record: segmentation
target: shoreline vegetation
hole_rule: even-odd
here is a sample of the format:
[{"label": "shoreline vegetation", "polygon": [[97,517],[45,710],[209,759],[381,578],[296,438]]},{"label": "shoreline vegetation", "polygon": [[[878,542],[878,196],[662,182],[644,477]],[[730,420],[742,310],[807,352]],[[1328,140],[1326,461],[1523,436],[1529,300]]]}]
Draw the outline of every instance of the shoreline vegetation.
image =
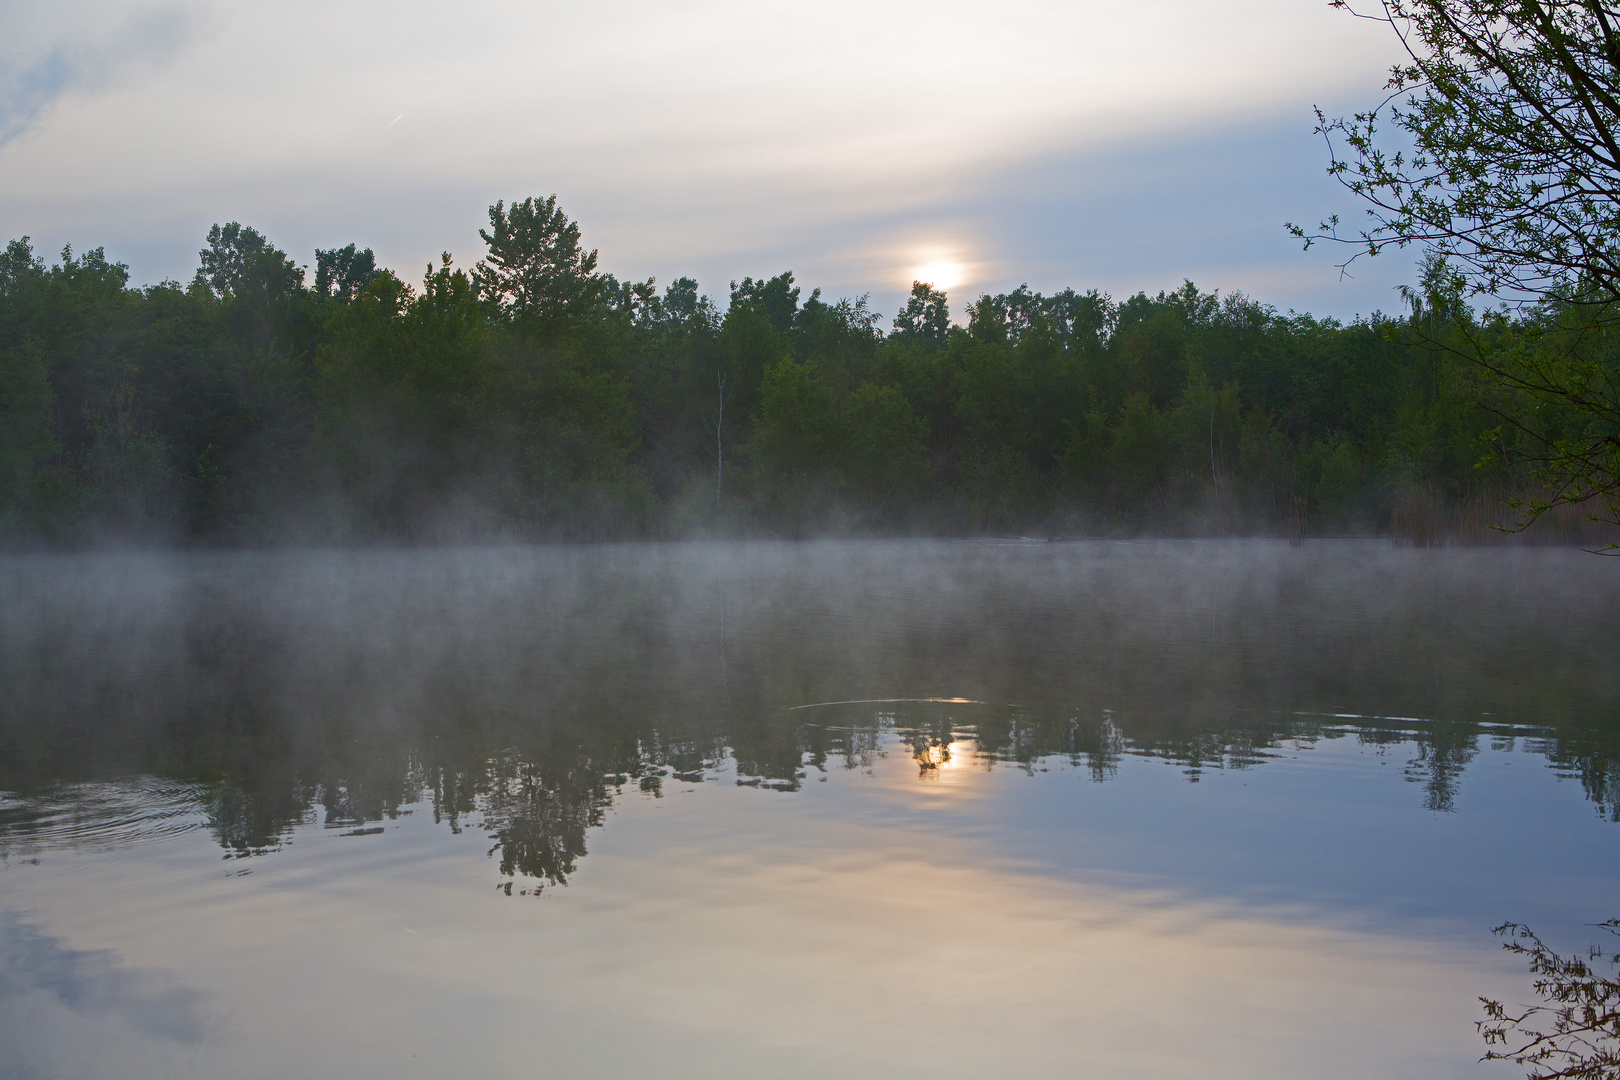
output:
[{"label": "shoreline vegetation", "polygon": [[315,252],[313,276],[253,229],[233,223],[211,229],[194,280],[131,288],[128,270],[99,248],[46,263],[22,237],[0,255],[0,547],[209,546],[863,535],[1108,537],[1381,535],[1411,545],[1499,543],[1611,544],[1617,532],[1576,506],[1556,506],[1520,532],[1521,509],[1548,495],[1535,455],[1548,429],[1583,423],[1545,410],[1536,433],[1513,425],[1465,346],[1530,349],[1556,310],[1477,318],[1442,290],[1407,296],[1410,312],[1340,323],[1194,287],[1116,300],[1096,291],[981,295],[964,307],[922,282],[892,319],[872,310],[867,297],[828,300],[787,273],[732,283],[724,310],[692,280],[624,282],[603,271],[553,197],[490,207],[486,259],[467,271],[445,258],[411,286],[357,246]]}]

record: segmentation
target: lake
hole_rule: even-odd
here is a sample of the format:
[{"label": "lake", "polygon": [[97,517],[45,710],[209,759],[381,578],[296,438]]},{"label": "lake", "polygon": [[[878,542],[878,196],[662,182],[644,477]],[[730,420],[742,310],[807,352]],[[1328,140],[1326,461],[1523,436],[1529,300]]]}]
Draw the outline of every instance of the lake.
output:
[{"label": "lake", "polygon": [[1514,919],[1565,951],[1583,950],[1620,908],[1620,562],[1565,548],[1400,549],[1383,542],[937,542],[887,541],[430,550],[6,556],[0,563],[0,1073],[3,1077],[986,1077],[1513,1077],[1524,1070],[1480,1061],[1480,995],[1531,1002],[1530,977],[1491,930]]}]

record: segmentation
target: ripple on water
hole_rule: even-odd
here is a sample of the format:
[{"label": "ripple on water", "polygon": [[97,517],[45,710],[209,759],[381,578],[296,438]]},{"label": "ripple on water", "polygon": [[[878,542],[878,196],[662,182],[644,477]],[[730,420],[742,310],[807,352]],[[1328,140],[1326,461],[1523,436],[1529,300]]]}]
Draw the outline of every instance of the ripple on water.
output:
[{"label": "ripple on water", "polygon": [[196,830],[207,823],[203,785],[148,776],[138,776],[114,780],[60,784],[26,794],[0,792],[0,857],[42,850],[79,849],[97,850],[164,839]]}]

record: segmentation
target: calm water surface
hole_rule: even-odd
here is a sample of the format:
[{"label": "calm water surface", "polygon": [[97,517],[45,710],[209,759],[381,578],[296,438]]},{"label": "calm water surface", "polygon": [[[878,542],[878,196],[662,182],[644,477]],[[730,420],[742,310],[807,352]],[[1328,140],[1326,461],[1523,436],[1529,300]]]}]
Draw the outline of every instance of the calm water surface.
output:
[{"label": "calm water surface", "polygon": [[1591,924],[1620,914],[1620,562],[1559,550],[1413,551],[1377,543],[891,543],[8,558],[0,562],[0,1077],[757,1077],[1510,1077],[1518,1070],[1479,1064],[1479,995],[1529,1000],[1529,979],[1489,929],[1517,919],[1568,951],[1595,940]]}]

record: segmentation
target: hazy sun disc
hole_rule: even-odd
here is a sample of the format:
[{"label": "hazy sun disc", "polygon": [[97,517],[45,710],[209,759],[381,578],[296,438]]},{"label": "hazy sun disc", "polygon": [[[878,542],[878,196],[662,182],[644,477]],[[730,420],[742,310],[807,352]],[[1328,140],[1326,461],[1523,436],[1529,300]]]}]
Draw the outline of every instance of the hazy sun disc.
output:
[{"label": "hazy sun disc", "polygon": [[948,261],[938,261],[921,266],[914,271],[913,280],[927,284],[938,290],[948,290],[961,282],[963,269],[960,263]]}]

